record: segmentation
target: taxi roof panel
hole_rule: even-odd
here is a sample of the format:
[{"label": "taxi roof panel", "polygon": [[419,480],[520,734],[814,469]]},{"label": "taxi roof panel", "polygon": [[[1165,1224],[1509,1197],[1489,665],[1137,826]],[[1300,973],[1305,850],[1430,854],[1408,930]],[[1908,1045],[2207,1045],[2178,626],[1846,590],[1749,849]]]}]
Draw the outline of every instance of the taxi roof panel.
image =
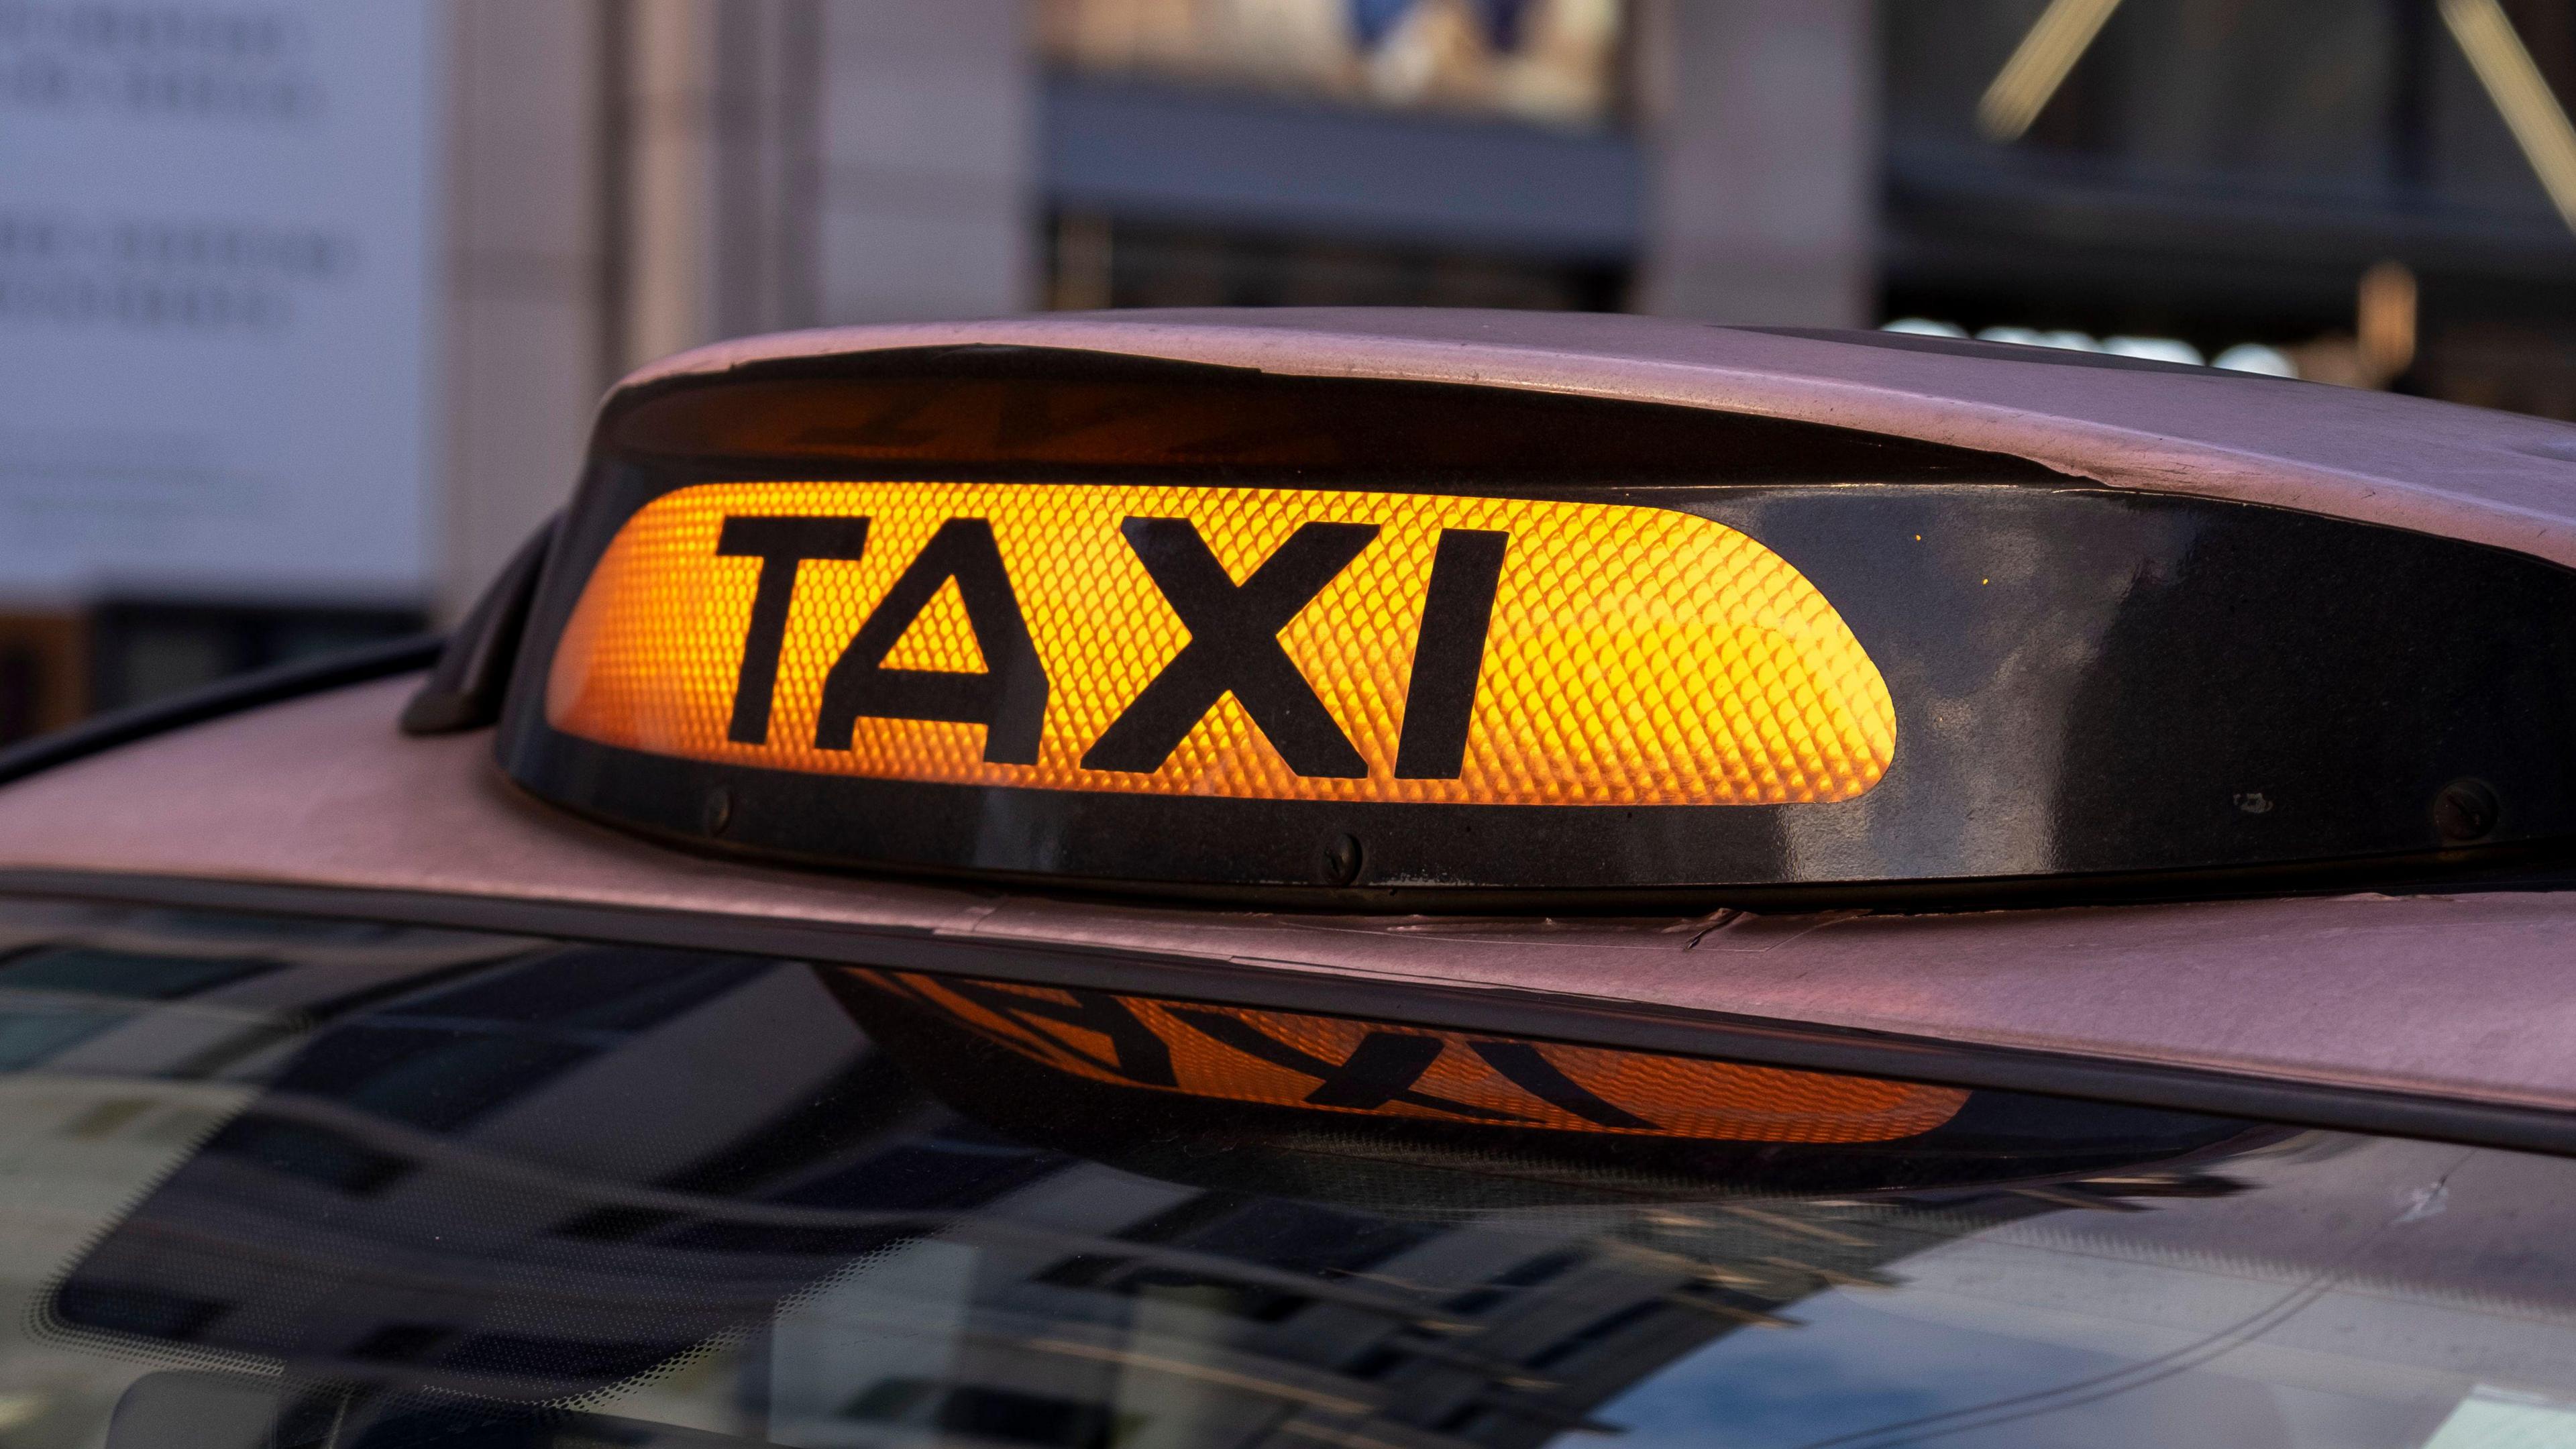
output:
[{"label": "taxi roof panel", "polygon": [[[768,868],[675,853],[550,810],[514,792],[492,767],[485,734],[407,739],[393,727],[417,676],[331,692],[146,741],[0,788],[0,886],[21,892],[88,891],[255,909],[378,912],[434,924],[589,933],[903,965],[908,951],[934,948],[951,969],[998,975],[1027,952],[1114,952],[1175,964],[1160,989],[1178,995],[1266,994],[1291,987],[1349,1010],[1351,987],[1437,988],[1453,1003],[1480,999],[1511,1030],[1533,1003],[1666,1010],[2089,1059],[2552,1113],[2576,1112],[2576,1023],[2567,1006],[2562,945],[2576,921],[2576,893],[2552,891],[2253,900],[1900,916],[1849,912],[1616,921],[1341,916],[1118,904]],[[795,933],[798,945],[745,946],[761,930]]]}]

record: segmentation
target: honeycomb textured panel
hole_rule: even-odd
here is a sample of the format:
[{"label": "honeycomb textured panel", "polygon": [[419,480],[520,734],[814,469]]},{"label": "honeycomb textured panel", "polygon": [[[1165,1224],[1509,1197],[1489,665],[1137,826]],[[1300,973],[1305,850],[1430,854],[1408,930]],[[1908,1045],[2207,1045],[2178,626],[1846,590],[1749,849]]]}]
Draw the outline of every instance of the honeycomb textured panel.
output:
[{"label": "honeycomb textured panel", "polygon": [[[1738,1141],[1845,1143],[1891,1141],[1922,1134],[1951,1121],[1970,1095],[1962,1089],[1566,1044],[1500,1039],[1354,1019],[1090,993],[999,981],[966,981],[858,968],[850,973],[865,984],[932,1009],[1026,1058],[1087,1080],[1239,1102],[1546,1129]],[[1371,1073],[1357,1064],[1363,1051],[1377,1051],[1408,1083],[1336,1101],[1333,1083]],[[1136,1028],[1150,1034],[1160,1053],[1138,1053]]]},{"label": "honeycomb textured panel", "polygon": [[[1619,504],[1335,490],[960,482],[766,482],[694,485],[656,499],[623,525],[587,583],[553,661],[546,710],[556,729],[601,743],[704,761],[917,781],[1245,798],[1551,805],[1777,804],[1849,800],[1876,785],[1894,757],[1896,713],[1881,673],[1831,604],[1791,565],[1742,533],[1692,514]],[[1366,524],[1376,534],[1275,636],[1367,767],[1361,778],[1303,776],[1291,769],[1237,698],[1224,694],[1153,771],[1084,769],[1084,753],[1190,641],[1190,633],[1121,529],[1128,519],[1185,519],[1239,585],[1306,523]],[[1049,686],[1036,762],[987,762],[984,724],[861,716],[847,750],[815,743],[824,678],[933,533],[950,518],[987,520]],[[1463,768],[1454,778],[1397,778],[1395,762],[1433,562],[1444,529],[1507,534],[1468,722]],[[758,516],[867,518],[864,550],[856,560],[808,559],[798,567],[765,743],[727,737],[762,559],[717,551],[726,519]],[[954,580],[942,585],[885,657],[886,668],[981,673],[987,660]]]}]

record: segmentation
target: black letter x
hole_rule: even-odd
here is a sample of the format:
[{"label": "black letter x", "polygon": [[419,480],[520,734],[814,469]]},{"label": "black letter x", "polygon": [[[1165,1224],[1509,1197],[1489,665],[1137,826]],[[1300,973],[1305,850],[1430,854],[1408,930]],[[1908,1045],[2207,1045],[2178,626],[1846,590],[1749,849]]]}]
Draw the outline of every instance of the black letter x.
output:
[{"label": "black letter x", "polygon": [[1279,643],[1276,635],[1375,538],[1376,525],[1316,522],[1303,525],[1238,587],[1188,519],[1130,518],[1121,531],[1189,632],[1189,641],[1092,745],[1080,762],[1085,769],[1148,773],[1159,768],[1211,707],[1230,690],[1294,773],[1305,776],[1356,778],[1366,775],[1366,764]]}]

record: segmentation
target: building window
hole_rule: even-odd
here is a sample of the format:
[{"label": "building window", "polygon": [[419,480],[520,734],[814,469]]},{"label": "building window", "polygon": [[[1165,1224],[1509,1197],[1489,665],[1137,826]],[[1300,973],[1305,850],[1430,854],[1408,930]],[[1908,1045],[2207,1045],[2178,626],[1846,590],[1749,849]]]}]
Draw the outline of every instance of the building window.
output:
[{"label": "building window", "polygon": [[1486,253],[1471,250],[1326,239],[1220,227],[1134,223],[1086,212],[1062,212],[1054,219],[1049,250],[1050,304],[1058,308],[1241,306],[1455,306],[1533,310],[1616,310],[1624,304],[1629,280],[1625,266]]},{"label": "building window", "polygon": [[1041,0],[1042,32],[1049,62],[1069,70],[1268,90],[1365,104],[1439,109],[1569,126],[1606,125],[1617,115],[1626,0]]}]

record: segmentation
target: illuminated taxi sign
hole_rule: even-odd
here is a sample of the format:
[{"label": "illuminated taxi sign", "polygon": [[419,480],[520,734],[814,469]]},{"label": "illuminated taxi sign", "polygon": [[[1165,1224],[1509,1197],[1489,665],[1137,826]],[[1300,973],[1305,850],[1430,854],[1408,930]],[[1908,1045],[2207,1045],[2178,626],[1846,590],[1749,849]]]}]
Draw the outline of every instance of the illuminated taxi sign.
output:
[{"label": "illuminated taxi sign", "polygon": [[1971,1094],[1956,1088],[1317,1015],[853,967],[844,972],[852,984],[926,1011],[1042,1067],[1097,1084],[1140,1088],[1214,1101],[1497,1127],[1711,1141],[1856,1144],[1898,1141],[1931,1132],[1956,1118]]},{"label": "illuminated taxi sign", "polygon": [[[912,341],[716,358],[623,385],[603,408],[586,477],[526,601],[494,754],[530,795],[660,839],[806,864],[1282,902],[1334,890],[1337,906],[1524,911],[1558,895],[1584,908],[1952,901],[2187,888],[2276,867],[2377,883],[2576,842],[2576,569],[2477,543],[2242,499],[2112,485],[2028,460],[1726,405],[1762,367],[1699,372],[1707,406],[1607,395],[1386,375],[1336,353],[1321,374],[1155,357],[1151,326],[1101,320],[1102,349]],[[2192,374],[2165,393],[2259,410],[2304,393]],[[497,656],[515,616],[499,603],[451,654],[459,672]],[[1638,322],[1641,347],[1687,340]]]},{"label": "illuminated taxi sign", "polygon": [[1895,753],[1896,713],[1881,673],[1829,601],[1789,564],[1737,529],[1683,512],[1621,504],[1417,493],[1277,488],[894,481],[705,483],[662,495],[625,522],[590,575],[554,655],[544,698],[552,727],[588,741],[689,760],[891,780],[1176,796],[1500,805],[1751,805],[1848,801],[1879,782]]}]

